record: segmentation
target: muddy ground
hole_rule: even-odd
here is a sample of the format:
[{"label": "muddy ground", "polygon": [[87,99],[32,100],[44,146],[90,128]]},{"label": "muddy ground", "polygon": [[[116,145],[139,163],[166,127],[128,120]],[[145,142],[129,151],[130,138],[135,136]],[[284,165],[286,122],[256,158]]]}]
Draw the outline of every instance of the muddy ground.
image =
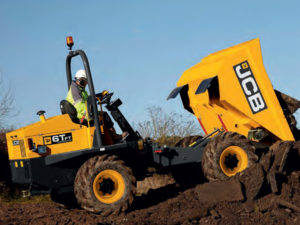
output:
[{"label": "muddy ground", "polygon": [[[53,202],[29,203],[4,203],[0,203],[0,225],[15,224],[65,224],[132,225],[155,224],[159,225],[200,224],[269,224],[300,224],[300,142],[278,142],[267,152],[260,155],[259,160],[249,168],[234,177],[221,181],[206,182],[203,178],[197,184],[185,186],[178,185],[170,175],[157,175],[146,179],[137,185],[138,195],[129,211],[119,215],[110,215],[106,217],[87,212],[77,207],[69,208]],[[199,175],[196,171],[194,175]]]},{"label": "muddy ground", "polygon": [[231,179],[227,181],[199,184],[192,188],[185,190],[174,183],[154,190],[150,190],[147,194],[137,197],[133,207],[125,214],[104,217],[87,212],[78,208],[67,208],[61,205],[52,202],[28,204],[0,204],[0,224],[90,224],[106,225],[113,224],[134,224],[138,225],[149,224],[155,224],[159,225],[166,224],[252,224],[300,224],[300,187],[299,183],[300,175],[300,171],[293,171],[280,186],[281,192],[276,194],[269,190],[263,189],[254,200],[246,199],[247,194],[243,189],[237,179]]}]

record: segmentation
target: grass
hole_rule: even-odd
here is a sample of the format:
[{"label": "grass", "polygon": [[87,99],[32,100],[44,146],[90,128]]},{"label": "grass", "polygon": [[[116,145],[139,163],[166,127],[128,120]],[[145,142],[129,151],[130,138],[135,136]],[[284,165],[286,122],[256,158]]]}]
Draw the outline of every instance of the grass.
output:
[{"label": "grass", "polygon": [[0,204],[23,203],[30,203],[47,202],[51,202],[50,196],[48,195],[38,195],[26,197],[22,197],[22,189],[21,189],[18,187],[13,185],[11,182],[7,181],[1,181],[0,184]]},{"label": "grass", "polygon": [[6,197],[1,197],[1,194],[0,197],[0,203],[3,204],[26,204],[31,203],[31,204],[47,202],[46,203],[52,202],[49,195],[41,195],[26,197],[16,197],[16,196],[8,198]]}]

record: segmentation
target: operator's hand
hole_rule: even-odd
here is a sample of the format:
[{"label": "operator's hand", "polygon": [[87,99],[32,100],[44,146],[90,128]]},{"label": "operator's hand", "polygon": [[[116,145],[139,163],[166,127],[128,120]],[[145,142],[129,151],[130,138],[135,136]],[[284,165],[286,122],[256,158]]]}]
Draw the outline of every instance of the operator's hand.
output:
[{"label": "operator's hand", "polygon": [[82,124],[85,119],[85,115],[83,115],[80,120],[80,124]]}]

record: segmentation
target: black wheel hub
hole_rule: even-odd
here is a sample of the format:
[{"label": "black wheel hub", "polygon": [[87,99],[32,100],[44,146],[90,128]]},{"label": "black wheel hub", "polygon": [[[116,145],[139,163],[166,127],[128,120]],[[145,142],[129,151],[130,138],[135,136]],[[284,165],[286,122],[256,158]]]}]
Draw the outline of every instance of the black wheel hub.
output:
[{"label": "black wheel hub", "polygon": [[115,185],[113,181],[112,180],[108,178],[108,179],[103,178],[101,182],[100,183],[100,191],[104,194],[102,195],[108,194],[112,194],[113,190],[115,189],[114,185]]},{"label": "black wheel hub", "polygon": [[237,158],[236,154],[230,154],[225,157],[225,161],[224,163],[226,166],[227,167],[232,170],[237,167],[239,160]]}]

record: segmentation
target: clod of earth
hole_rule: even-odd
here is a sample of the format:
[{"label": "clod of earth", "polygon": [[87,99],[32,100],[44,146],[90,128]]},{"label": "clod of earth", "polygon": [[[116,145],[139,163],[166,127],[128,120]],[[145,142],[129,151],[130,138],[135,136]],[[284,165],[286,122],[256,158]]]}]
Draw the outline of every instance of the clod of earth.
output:
[{"label": "clod of earth", "polygon": [[213,204],[223,201],[229,201],[227,202],[236,201],[240,201],[244,200],[244,196],[242,190],[241,183],[236,179],[229,179],[231,180],[219,181],[215,181],[203,184],[204,185],[198,185],[195,189],[195,191],[200,202],[202,202],[210,205]]},{"label": "clod of earth", "polygon": [[247,199],[250,200],[252,200],[256,198],[260,191],[262,187],[265,180],[263,168],[259,163],[255,164],[251,167],[247,169],[238,175],[238,178],[239,180],[243,185]]}]

